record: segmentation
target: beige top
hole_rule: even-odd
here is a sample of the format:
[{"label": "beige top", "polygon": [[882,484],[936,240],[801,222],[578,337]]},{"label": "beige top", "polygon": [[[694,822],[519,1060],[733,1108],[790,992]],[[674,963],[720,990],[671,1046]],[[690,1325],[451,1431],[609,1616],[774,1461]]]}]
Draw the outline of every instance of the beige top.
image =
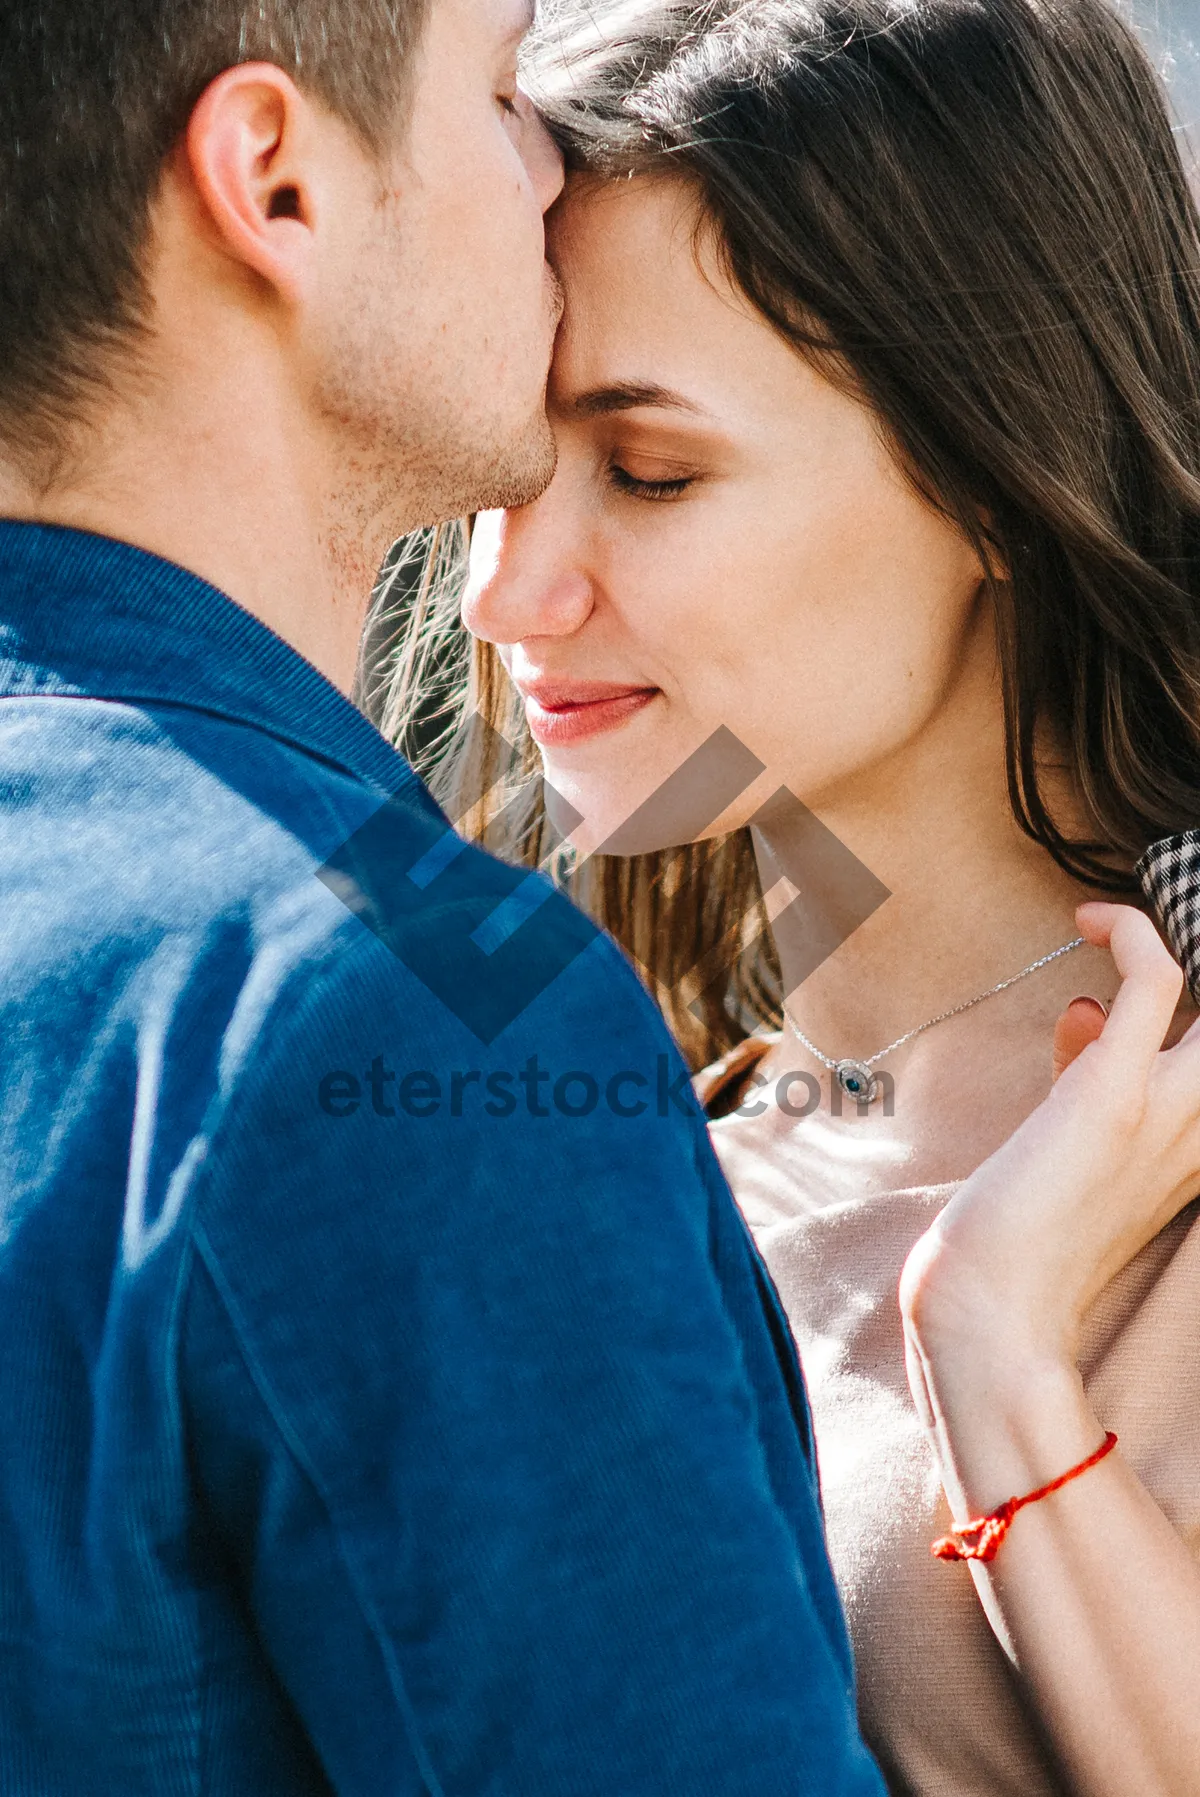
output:
[{"label": "beige top", "polygon": [[[804,1366],[812,1404],[831,1558],[845,1605],[857,1661],[862,1724],[895,1793],[923,1797],[1039,1797],[1065,1791],[1007,1660],[990,1631],[966,1567],[934,1561],[929,1546],[951,1523],[932,1453],[908,1393],[896,1292],[903,1263],[913,1245],[957,1188],[952,1184],[861,1195],[852,1172],[807,1191],[794,1156],[747,1117],[723,1116],[710,1123],[714,1146],[788,1312]],[[1119,1434],[1122,1452],[1195,1553],[1200,1554],[1200,1210],[1195,1203],[1137,1257],[1108,1289],[1089,1316],[1083,1362],[1085,1381],[1100,1420]],[[697,1081],[706,1103],[750,1070],[766,1041]]]}]

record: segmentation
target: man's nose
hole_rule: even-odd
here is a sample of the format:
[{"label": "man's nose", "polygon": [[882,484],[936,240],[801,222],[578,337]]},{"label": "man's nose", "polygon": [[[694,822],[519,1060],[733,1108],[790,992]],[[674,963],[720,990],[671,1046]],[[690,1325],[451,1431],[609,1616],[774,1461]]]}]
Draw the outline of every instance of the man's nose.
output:
[{"label": "man's nose", "polygon": [[539,512],[541,501],[526,507],[478,514],[472,533],[469,578],[461,609],[464,625],[476,637],[497,645],[508,645],[534,638],[570,636],[582,626],[593,610],[594,596],[592,581],[577,556],[566,553]]},{"label": "man's nose", "polygon": [[522,93],[520,100],[522,122],[521,153],[543,211],[548,210],[562,191],[565,178],[563,157],[531,100]]}]

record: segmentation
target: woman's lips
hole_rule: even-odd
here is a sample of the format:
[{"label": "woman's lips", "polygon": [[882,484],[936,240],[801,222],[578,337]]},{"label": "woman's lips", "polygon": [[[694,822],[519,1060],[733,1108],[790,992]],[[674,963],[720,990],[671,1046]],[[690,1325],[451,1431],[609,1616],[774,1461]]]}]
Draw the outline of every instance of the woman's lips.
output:
[{"label": "woman's lips", "polygon": [[659,689],[652,687],[618,687],[608,683],[581,683],[521,687],[530,734],[540,746],[556,747],[574,744],[620,725],[658,696]]}]

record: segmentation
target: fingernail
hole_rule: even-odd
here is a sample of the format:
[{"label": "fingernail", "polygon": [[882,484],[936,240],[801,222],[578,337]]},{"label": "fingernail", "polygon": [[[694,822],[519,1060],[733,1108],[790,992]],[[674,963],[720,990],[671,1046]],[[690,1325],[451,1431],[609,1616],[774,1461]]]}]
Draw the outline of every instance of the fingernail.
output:
[{"label": "fingernail", "polygon": [[1095,1006],[1101,1011],[1106,1019],[1110,1014],[1107,1006],[1093,996],[1089,995],[1078,995],[1070,1000],[1068,1006],[1080,1003],[1085,1003]]}]

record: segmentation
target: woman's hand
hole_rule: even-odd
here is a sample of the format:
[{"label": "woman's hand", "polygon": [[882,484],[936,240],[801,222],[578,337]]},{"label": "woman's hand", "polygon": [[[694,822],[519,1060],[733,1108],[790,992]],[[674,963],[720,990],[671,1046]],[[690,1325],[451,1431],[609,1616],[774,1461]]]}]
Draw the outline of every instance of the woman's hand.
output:
[{"label": "woman's hand", "polygon": [[1180,997],[1183,977],[1148,918],[1129,907],[1089,902],[1077,911],[1079,928],[1091,943],[1109,946],[1123,982],[1106,1022],[1099,1006],[1073,1005],[1060,1021],[1055,1050],[1059,1067],[1069,1060],[1047,1099],[967,1181],[914,1249],[904,1270],[899,1296],[907,1330],[927,1354],[986,1329],[992,1340],[1027,1358],[1074,1365],[1082,1314],[1113,1276],[1200,1191],[1200,1023],[1172,1049],[1161,1049]]},{"label": "woman's hand", "polygon": [[[1109,945],[1123,982],[1107,1021],[1094,1004],[1072,1005],[1056,1031],[1056,1081],[1048,1099],[962,1187],[909,1256],[900,1289],[910,1384],[937,1451],[943,1482],[957,1526],[1054,1479],[1097,1450],[1107,1424],[1091,1409],[1077,1365],[1081,1319],[1099,1292],[1200,1190],[1200,1022],[1171,1049],[1161,1049],[1181,991],[1181,976],[1146,916],[1125,907],[1094,903],[1079,907],[1079,927],[1092,943]],[[1200,1566],[1118,1448],[1080,1478],[1016,1515],[994,1561],[969,1567],[991,1626],[1015,1665],[1077,1797],[1200,1797]],[[962,1577],[962,1568],[944,1567],[935,1576]]]}]

